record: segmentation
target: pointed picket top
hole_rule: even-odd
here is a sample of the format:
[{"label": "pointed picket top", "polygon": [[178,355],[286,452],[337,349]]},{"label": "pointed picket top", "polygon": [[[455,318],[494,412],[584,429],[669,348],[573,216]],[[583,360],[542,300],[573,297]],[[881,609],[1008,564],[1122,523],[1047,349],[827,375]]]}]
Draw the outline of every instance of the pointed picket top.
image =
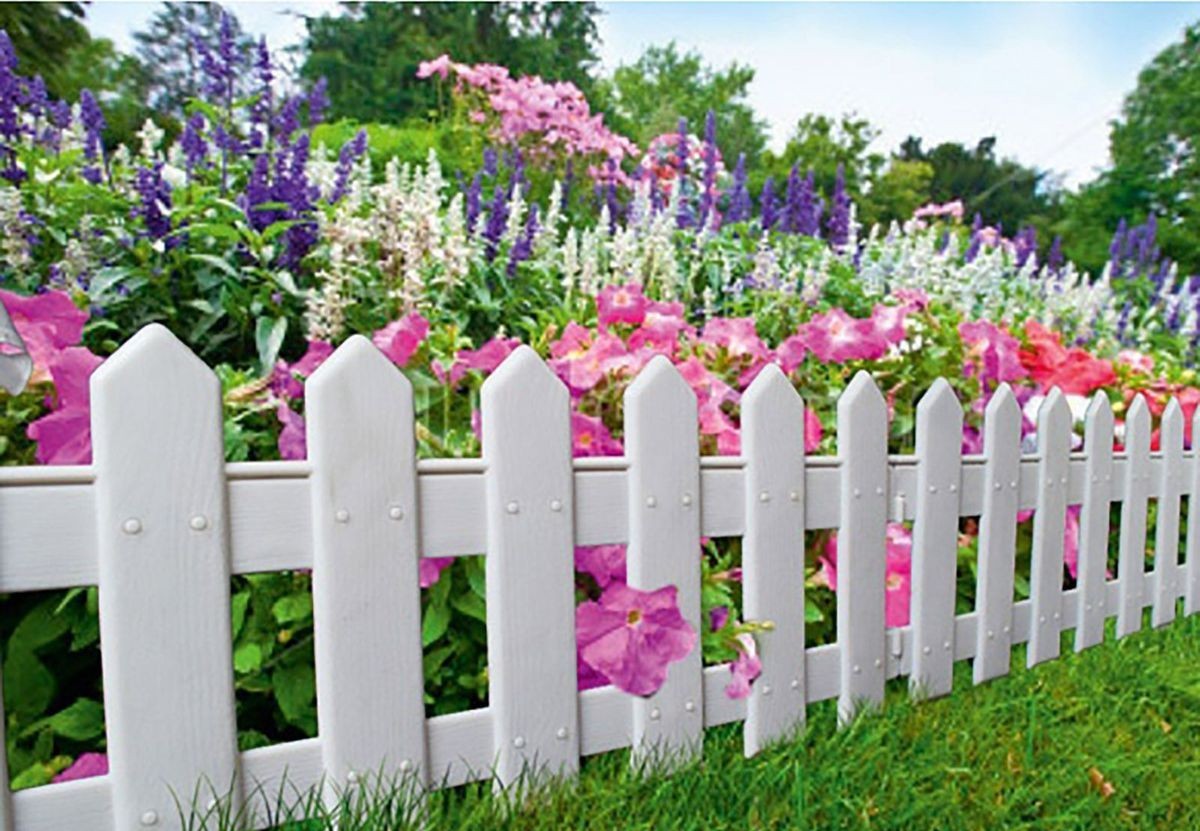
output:
[{"label": "pointed picket top", "polygon": [[340,346],[305,380],[305,400],[324,394],[340,394],[354,391],[356,385],[392,387],[403,394],[411,394],[411,384],[405,375],[366,337],[357,334],[350,337]]},{"label": "pointed picket top", "polygon": [[758,374],[746,390],[742,398],[742,413],[743,421],[756,417],[756,413],[776,410],[789,413],[796,419],[803,420],[804,401],[782,370],[776,364],[768,364]]},{"label": "pointed picket top", "polygon": [[1069,449],[1069,435],[1071,431],[1073,420],[1071,412],[1065,396],[1059,387],[1055,386],[1042,402],[1038,414],[1038,452],[1044,452],[1050,441],[1059,440],[1065,440]]},{"label": "pointed picket top", "polygon": [[1001,383],[992,395],[986,407],[984,416],[985,452],[991,453],[997,442],[1015,437],[1018,443],[1023,418],[1020,407],[1010,386],[1006,383]]},{"label": "pointed picket top", "polygon": [[1181,449],[1183,444],[1183,435],[1184,415],[1181,407],[1176,397],[1170,397],[1161,417],[1160,434],[1160,447],[1163,451]]},{"label": "pointed picket top", "polygon": [[837,407],[837,416],[840,430],[841,423],[853,413],[861,411],[875,415],[881,414],[886,421],[887,408],[885,399],[869,373],[861,369],[856,374],[839,399]]},{"label": "pointed picket top", "polygon": [[220,383],[211,369],[168,329],[160,324],[154,323],[143,327],[95,370],[90,379],[90,386],[93,400],[102,399],[108,396],[119,397],[144,391],[137,394],[157,396],[167,389],[177,390],[182,387],[209,388],[206,393],[220,395]]},{"label": "pointed picket top", "polygon": [[1111,405],[1107,396],[1103,391],[1098,391],[1093,396],[1085,414],[1085,440],[1084,449],[1090,453],[1096,449],[1093,445],[1094,440],[1106,437],[1111,450],[1113,423],[1114,419]]},{"label": "pointed picket top", "polygon": [[941,442],[945,437],[939,432],[956,421],[961,435],[962,409],[960,403],[952,387],[945,378],[938,377],[920,400],[916,409],[917,425],[917,443],[921,443],[923,432],[927,441]]},{"label": "pointed picket top", "polygon": [[1133,449],[1135,438],[1139,445],[1138,449],[1149,452],[1151,419],[1149,408],[1143,395],[1139,392],[1134,397],[1128,409],[1125,421],[1126,428],[1124,444],[1127,450]]},{"label": "pointed picket top", "polygon": [[680,401],[686,400],[695,408],[695,396],[690,387],[670,360],[662,355],[657,355],[647,363],[625,392],[625,401],[627,406],[652,408],[659,406],[678,407]]},{"label": "pointed picket top", "polygon": [[[569,392],[561,380],[550,369],[531,347],[522,344],[508,356],[484,382],[481,389],[481,404],[486,409],[489,403],[531,407],[537,409],[547,405],[560,406],[563,401],[569,401]],[[551,399],[548,403],[545,399],[546,395]]]}]

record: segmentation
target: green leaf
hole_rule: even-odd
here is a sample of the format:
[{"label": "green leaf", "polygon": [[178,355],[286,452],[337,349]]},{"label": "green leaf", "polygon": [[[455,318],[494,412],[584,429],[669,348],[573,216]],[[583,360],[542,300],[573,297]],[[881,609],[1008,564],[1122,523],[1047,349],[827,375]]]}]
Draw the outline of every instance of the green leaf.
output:
[{"label": "green leaf", "polygon": [[43,663],[31,652],[24,650],[10,651],[3,664],[5,713],[21,722],[40,717],[52,701],[56,690],[55,678]]},{"label": "green leaf", "polygon": [[287,331],[288,321],[286,317],[281,316],[276,318],[260,317],[256,320],[255,340],[258,353],[261,374],[266,375],[272,371]]},{"label": "green leaf", "polygon": [[234,266],[223,258],[214,255],[202,253],[193,253],[188,256],[188,260],[196,260],[207,264],[224,273],[235,280],[240,278],[240,274]]},{"label": "green leaf", "polygon": [[290,666],[282,666],[276,669],[272,675],[272,683],[276,701],[284,717],[293,724],[301,724],[310,717],[315,698],[315,679],[313,667],[308,664],[297,664]]},{"label": "green leaf", "polygon": [[825,619],[825,615],[817,604],[811,598],[805,597],[805,623],[811,623],[820,622]]},{"label": "green leaf", "polygon": [[11,782],[11,790],[15,791],[50,784],[55,773],[49,766],[39,762],[30,766],[14,777]]},{"label": "green leaf", "polygon": [[234,651],[234,667],[236,672],[240,674],[249,674],[260,669],[263,661],[262,648],[256,643],[244,643]]},{"label": "green leaf", "polygon": [[453,607],[464,614],[486,624],[487,622],[485,602],[476,594],[472,592],[455,597],[452,602]]},{"label": "green leaf", "polygon": [[451,610],[447,604],[431,604],[425,611],[422,630],[422,640],[423,646],[427,647],[438,640],[447,631],[451,617]]},{"label": "green leaf", "polygon": [[240,633],[244,624],[247,610],[251,595],[249,591],[242,591],[233,595],[231,602],[232,616],[232,634],[235,639]]},{"label": "green leaf", "polygon": [[312,614],[312,599],[310,593],[298,593],[281,598],[272,606],[272,612],[277,622],[283,625],[307,619]]},{"label": "green leaf", "polygon": [[21,737],[28,737],[43,729],[49,728],[55,735],[75,741],[89,741],[103,736],[105,727],[103,706],[96,700],[80,698],[68,707],[49,717],[33,723],[22,731]]}]

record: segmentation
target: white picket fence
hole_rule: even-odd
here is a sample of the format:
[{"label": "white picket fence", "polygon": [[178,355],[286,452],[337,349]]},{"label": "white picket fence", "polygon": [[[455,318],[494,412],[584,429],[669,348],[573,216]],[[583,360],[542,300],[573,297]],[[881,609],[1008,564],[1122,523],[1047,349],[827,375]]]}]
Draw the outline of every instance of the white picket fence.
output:
[{"label": "white picket fence", "polygon": [[[866,373],[856,377],[838,402],[838,456],[804,458],[802,402],[781,372],[768,366],[742,400],[743,454],[738,458],[698,456],[696,397],[666,359],[653,360],[626,392],[624,458],[572,459],[567,390],[530,349],[517,350],[482,388],[483,459],[415,461],[410,383],[367,340],[352,337],[307,383],[308,461],[225,464],[219,384],[208,368],[163,328],[150,325],[102,365],[92,379],[93,466],[0,469],[0,593],[98,584],[109,775],[18,792],[0,799],[1,831],[86,831],[179,826],[175,800],[205,780],[241,799],[255,784],[352,784],[372,772],[395,770],[440,787],[493,776],[509,783],[525,769],[571,774],[582,756],[622,748],[701,754],[704,727],[743,720],[747,756],[804,723],[806,703],[836,697],[843,720],[865,703],[881,702],[886,678],[908,675],[918,695],[950,693],[953,661],[973,658],[976,683],[1008,673],[1012,644],[1027,642],[1030,666],[1058,656],[1061,631],[1074,629],[1076,650],[1101,642],[1106,618],[1115,615],[1121,636],[1137,630],[1148,605],[1156,625],[1169,622],[1182,595],[1187,614],[1200,610],[1200,522],[1189,523],[1185,566],[1177,555],[1181,497],[1200,492],[1200,460],[1183,450],[1183,413],[1173,401],[1161,421],[1161,452],[1150,453],[1150,417],[1140,398],[1126,414],[1125,453],[1113,454],[1113,415],[1101,394],[1087,413],[1084,453],[1071,453],[1071,416],[1063,395],[1053,391],[1040,411],[1040,454],[1020,455],[1020,411],[1006,387],[989,403],[984,456],[960,456],[961,410],[948,384],[939,380],[918,406],[916,456],[888,456],[886,403]],[[698,651],[672,667],[664,688],[646,700],[609,688],[576,692],[572,546],[628,542],[628,580],[637,588],[676,585],[683,616],[700,629],[700,537],[742,536],[746,617],[777,624],[760,638],[763,671],[747,701],[726,698],[727,666],[703,668]],[[320,737],[238,753],[236,744],[230,621],[230,574],[312,568]],[[428,719],[424,716],[417,558],[480,554],[486,553],[489,707]],[[804,649],[804,531],[837,527],[839,536],[837,643]],[[884,629],[887,519],[914,520],[912,626]],[[970,614],[955,615],[957,531],[960,516],[980,516],[978,605]],[[1013,603],[1016,513],[1035,507],[1031,600]],[[1067,505],[1083,504],[1078,588],[1063,591],[1063,530]],[[1112,502],[1122,503],[1118,579],[1105,579]],[[1144,573],[1148,499],[1158,500],[1154,572]]]}]

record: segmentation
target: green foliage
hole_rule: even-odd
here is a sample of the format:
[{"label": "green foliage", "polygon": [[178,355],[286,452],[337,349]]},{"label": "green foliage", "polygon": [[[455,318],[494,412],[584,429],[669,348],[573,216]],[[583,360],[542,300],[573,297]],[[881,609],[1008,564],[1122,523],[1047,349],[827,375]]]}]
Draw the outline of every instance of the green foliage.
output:
[{"label": "green foliage", "polygon": [[82,21],[84,14],[84,4],[79,2],[48,2],[44,3],[15,2],[0,4],[0,29],[7,33],[21,62],[20,71],[28,76],[41,75],[49,94],[58,98],[68,97],[72,89],[73,73],[64,61],[73,51],[88,44],[90,37]]},{"label": "green foliage", "polygon": [[756,192],[767,175],[774,176],[778,191],[793,165],[798,165],[802,174],[811,169],[818,189],[826,193],[831,193],[839,166],[843,167],[848,191],[856,197],[877,174],[884,162],[884,157],[870,148],[880,132],[866,120],[851,113],[838,118],[810,113],[800,118],[784,149],[780,154],[768,153],[760,171],[750,178]]},{"label": "green foliage", "polygon": [[915,210],[928,202],[934,173],[932,165],[924,161],[911,161],[893,158],[882,172],[875,177],[870,190],[863,200],[860,220],[868,227],[876,223],[886,224],[893,220],[902,221],[912,216]]},{"label": "green foliage", "polygon": [[749,86],[756,73],[749,65],[734,63],[720,70],[705,63],[701,55],[692,49],[682,54],[674,40],[665,46],[649,46],[634,64],[618,66],[612,76],[597,82],[595,98],[597,109],[605,113],[610,127],[631,138],[644,149],[655,136],[677,131],[679,117],[687,118],[691,133],[702,135],[707,112],[713,111],[717,121],[717,140],[727,167],[732,169],[739,154],[745,153],[748,164],[755,165],[767,143],[767,123],[755,114],[747,99]]},{"label": "green foliage", "polygon": [[448,52],[454,60],[470,63],[485,62],[503,64],[515,75],[534,74],[550,79],[573,82],[587,93],[591,87],[590,71],[598,60],[597,5],[593,3],[564,3],[400,2],[396,3],[347,3],[345,14],[306,18],[307,35],[300,75],[311,82],[323,76],[328,80],[333,117],[393,123],[427,116],[446,103],[438,99],[438,87],[415,77],[420,63]]}]

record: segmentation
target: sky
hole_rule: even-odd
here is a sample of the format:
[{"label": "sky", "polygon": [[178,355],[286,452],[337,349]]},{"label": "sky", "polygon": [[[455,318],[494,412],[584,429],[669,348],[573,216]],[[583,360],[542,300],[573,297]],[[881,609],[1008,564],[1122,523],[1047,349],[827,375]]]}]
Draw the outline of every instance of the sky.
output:
[{"label": "sky", "polygon": [[[1065,185],[1075,186],[1092,178],[1108,161],[1108,124],[1119,112],[1124,96],[1135,87],[1138,71],[1163,48],[1178,39],[1186,24],[1200,20],[1200,3],[769,3],[604,3],[599,24],[603,69],[634,62],[646,46],[675,40],[682,49],[697,49],[715,67],[739,61],[757,70],[749,91],[750,104],[770,123],[772,147],[780,148],[799,117],[806,113],[857,113],[881,130],[874,149],[888,153],[910,134],[923,137],[926,148],[944,140],[973,144],[983,136],[997,136],[997,153],[1058,174]],[[249,32],[265,35],[274,50],[296,44],[304,37],[303,17],[338,12],[336,2],[227,2]],[[112,38],[119,48],[132,50],[132,35],[154,13],[158,3],[96,2],[85,8],[93,35]]]}]

